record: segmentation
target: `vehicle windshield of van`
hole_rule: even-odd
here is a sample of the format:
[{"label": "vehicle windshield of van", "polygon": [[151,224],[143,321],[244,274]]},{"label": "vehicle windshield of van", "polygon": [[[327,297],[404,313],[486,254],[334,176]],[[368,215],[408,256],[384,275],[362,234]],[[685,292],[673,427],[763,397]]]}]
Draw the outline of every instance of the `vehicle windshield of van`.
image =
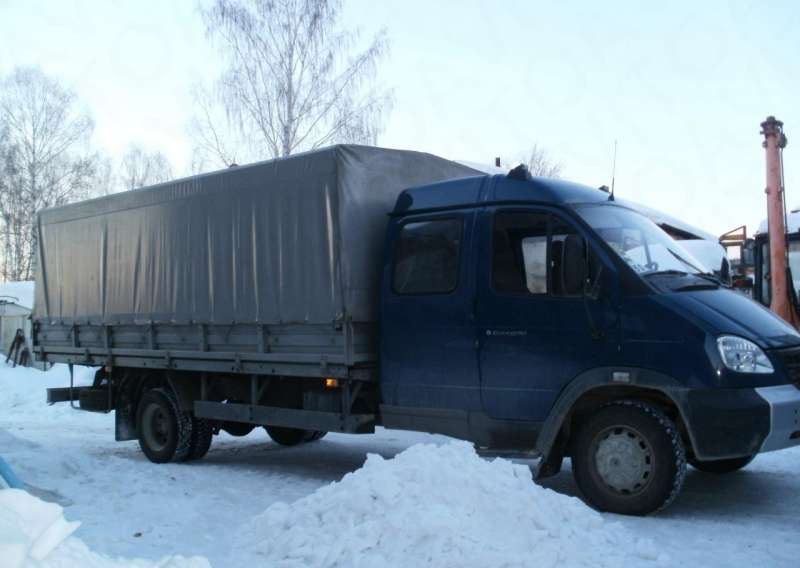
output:
[{"label": "vehicle windshield of van", "polygon": [[701,268],[702,264],[659,227],[645,216],[626,208],[610,205],[589,205],[575,207],[578,213],[636,272],[644,276],[656,274],[697,275],[708,274]]}]

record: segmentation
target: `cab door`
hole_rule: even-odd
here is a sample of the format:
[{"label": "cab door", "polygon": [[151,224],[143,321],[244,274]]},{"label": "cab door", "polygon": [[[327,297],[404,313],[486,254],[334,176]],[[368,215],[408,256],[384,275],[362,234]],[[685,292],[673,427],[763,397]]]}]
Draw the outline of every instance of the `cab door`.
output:
[{"label": "cab door", "polygon": [[[597,312],[600,304],[585,297],[584,292],[597,270],[594,258],[581,231],[565,216],[550,208],[506,208],[489,207],[480,212],[480,250],[477,285],[476,324],[478,339],[482,405],[487,415],[496,419],[541,421],[545,419],[560,390],[580,372],[602,364],[608,359],[609,343],[597,329],[604,315]],[[576,261],[582,254],[588,269],[582,274],[576,272]]]},{"label": "cab door", "polygon": [[474,322],[472,315],[475,289],[475,252],[472,247],[475,209],[409,217],[390,227],[387,256],[391,261],[384,269],[381,324],[381,390],[384,404],[403,409],[438,409],[462,412],[480,409],[480,392]]}]

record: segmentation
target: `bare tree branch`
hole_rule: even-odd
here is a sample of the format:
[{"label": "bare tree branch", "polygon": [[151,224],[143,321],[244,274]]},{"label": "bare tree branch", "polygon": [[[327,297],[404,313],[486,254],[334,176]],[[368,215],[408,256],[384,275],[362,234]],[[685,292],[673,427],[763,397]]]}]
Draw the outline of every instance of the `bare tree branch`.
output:
[{"label": "bare tree branch", "polygon": [[37,68],[19,67],[0,80],[0,235],[3,257],[0,275],[7,280],[23,280],[32,278],[35,250],[35,219],[39,209],[63,204],[89,195],[96,167],[95,156],[89,152],[89,142],[94,125],[90,116],[80,108],[75,93],[64,88]]},{"label": "bare tree branch", "polygon": [[167,181],[173,178],[173,172],[172,167],[167,157],[159,151],[148,152],[138,144],[130,144],[121,160],[120,177],[123,190],[130,190]]},{"label": "bare tree branch", "polygon": [[391,104],[391,93],[368,88],[374,79],[378,63],[387,53],[388,43],[384,32],[376,34],[363,51],[352,53],[358,33],[338,28],[341,0],[217,0],[202,12],[208,35],[217,42],[225,58],[225,70],[212,89],[203,89],[198,101],[198,114],[189,129],[195,141],[195,153],[223,165],[231,165],[233,147],[238,158],[252,159],[281,156],[335,142],[375,143],[384,116]]},{"label": "bare tree branch", "polygon": [[527,156],[522,157],[520,161],[527,165],[529,170],[533,176],[556,178],[560,177],[563,170],[563,165],[553,160],[545,149],[535,143]]}]

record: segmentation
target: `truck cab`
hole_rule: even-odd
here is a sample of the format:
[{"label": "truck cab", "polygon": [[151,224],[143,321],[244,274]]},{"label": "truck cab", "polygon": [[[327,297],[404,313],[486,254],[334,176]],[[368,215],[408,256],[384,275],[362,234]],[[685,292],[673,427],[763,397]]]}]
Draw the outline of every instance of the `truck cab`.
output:
[{"label": "truck cab", "polygon": [[643,214],[617,202],[605,191],[557,180],[533,178],[520,168],[508,174],[459,179],[410,189],[400,194],[388,225],[381,291],[380,414],[386,427],[434,431],[470,440],[487,449],[527,451],[543,456],[539,477],[558,472],[563,456],[570,456],[577,483],[588,500],[599,509],[642,515],[665,506],[678,494],[687,462],[706,471],[727,472],[745,466],[757,453],[800,444],[800,334],[762,306],[731,289]]},{"label": "truck cab", "polygon": [[[765,218],[760,224],[752,242],[753,269],[753,295],[756,300],[763,305],[769,307],[771,300],[771,274],[768,224]],[[789,282],[791,286],[791,303],[796,313],[800,314],[798,302],[798,292],[800,292],[800,210],[792,210],[786,217],[786,231],[788,266],[791,278]]]}]

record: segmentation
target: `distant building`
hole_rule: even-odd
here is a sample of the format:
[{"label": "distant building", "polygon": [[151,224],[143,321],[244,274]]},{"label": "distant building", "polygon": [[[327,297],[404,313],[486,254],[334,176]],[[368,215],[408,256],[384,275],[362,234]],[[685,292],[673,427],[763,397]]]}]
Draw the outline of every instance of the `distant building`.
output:
[{"label": "distant building", "polygon": [[3,354],[2,360],[5,360],[6,355],[18,329],[22,329],[25,333],[27,344],[30,350],[32,345],[31,336],[31,321],[30,317],[33,309],[34,281],[12,282],[0,283],[0,348]]}]

